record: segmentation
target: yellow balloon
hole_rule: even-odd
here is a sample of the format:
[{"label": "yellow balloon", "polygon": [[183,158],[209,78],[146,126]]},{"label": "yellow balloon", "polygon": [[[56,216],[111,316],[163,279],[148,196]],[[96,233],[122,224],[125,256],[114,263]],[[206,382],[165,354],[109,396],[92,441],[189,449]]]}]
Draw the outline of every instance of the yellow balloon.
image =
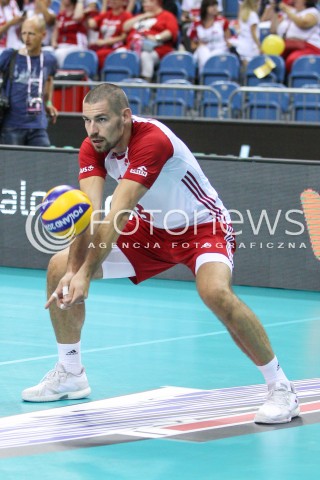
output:
[{"label": "yellow balloon", "polygon": [[285,43],[282,37],[279,36],[274,34],[267,35],[264,39],[262,43],[261,48],[263,52],[264,53],[268,55],[281,55],[283,52],[285,48]]}]

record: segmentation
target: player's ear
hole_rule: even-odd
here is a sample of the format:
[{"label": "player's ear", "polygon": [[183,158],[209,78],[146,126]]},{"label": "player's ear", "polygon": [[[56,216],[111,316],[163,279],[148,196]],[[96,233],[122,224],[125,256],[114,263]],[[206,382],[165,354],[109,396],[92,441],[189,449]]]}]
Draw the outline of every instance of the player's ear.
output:
[{"label": "player's ear", "polygon": [[130,108],[125,108],[122,113],[124,123],[131,123],[131,121],[132,113]]}]

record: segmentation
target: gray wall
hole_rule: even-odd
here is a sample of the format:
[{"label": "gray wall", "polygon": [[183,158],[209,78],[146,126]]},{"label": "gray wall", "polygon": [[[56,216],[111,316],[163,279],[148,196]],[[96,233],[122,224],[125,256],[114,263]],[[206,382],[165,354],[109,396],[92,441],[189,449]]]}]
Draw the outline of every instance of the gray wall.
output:
[{"label": "gray wall", "polygon": [[[171,129],[187,144],[192,151],[206,154],[229,155],[238,156],[242,145],[246,144],[250,145],[250,156],[258,156],[266,158],[303,159],[319,160],[319,124],[301,124],[297,123],[287,124],[278,122],[226,121],[195,120],[166,118],[161,120]],[[49,127],[50,138],[53,145],[60,148],[68,145],[79,148],[86,134],[81,114],[77,116],[73,115],[61,115],[56,124]]]}]

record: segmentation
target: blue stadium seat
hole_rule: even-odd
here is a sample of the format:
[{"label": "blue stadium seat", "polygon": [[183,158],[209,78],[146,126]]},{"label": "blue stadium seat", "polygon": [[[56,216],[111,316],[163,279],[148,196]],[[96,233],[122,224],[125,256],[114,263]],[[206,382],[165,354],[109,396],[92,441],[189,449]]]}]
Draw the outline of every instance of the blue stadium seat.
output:
[{"label": "blue stadium seat", "polygon": [[205,91],[203,95],[202,99],[200,103],[200,116],[208,118],[221,118],[223,114],[222,111],[222,103],[220,95],[217,91]]},{"label": "blue stadium seat", "polygon": [[[163,84],[168,85],[172,85],[173,88],[158,88],[156,94],[156,100],[160,100],[164,98],[169,98],[173,100],[177,98],[182,99],[185,101],[188,108],[194,108],[194,100],[195,94],[193,84],[187,80],[181,79],[171,79],[173,80],[168,80]],[[174,87],[177,85],[186,86],[190,86],[190,89],[178,89]]]},{"label": "blue stadium seat", "polygon": [[[248,64],[245,73],[245,82],[247,86],[256,86],[260,84],[260,83],[271,82],[283,83],[285,76],[285,64],[283,58],[279,56],[271,55],[258,55],[251,60]],[[265,64],[268,57],[272,59],[276,66],[269,75],[261,79],[257,78],[254,72],[255,69]]]},{"label": "blue stadium seat", "polygon": [[215,55],[209,58],[204,65],[202,73],[200,79],[200,83],[204,85],[208,85],[215,81],[220,80],[224,80],[239,81],[240,69],[240,63],[239,59],[235,54],[229,53],[225,53],[220,55]]},{"label": "blue stadium seat", "polygon": [[[150,105],[150,95],[151,97],[150,89],[147,85],[149,83],[140,78],[134,78],[126,78],[121,81],[124,83],[130,83],[130,86],[120,86],[125,92],[128,98],[133,115],[134,114],[139,115],[143,113],[147,110]],[[143,88],[140,88],[135,85],[143,85]]]},{"label": "blue stadium seat", "polygon": [[[222,111],[219,117],[228,118],[234,118],[240,116],[241,108],[241,99],[242,97],[240,92],[236,93],[241,86],[236,82],[230,81],[216,81],[210,85],[214,90],[218,92],[221,98],[221,103]],[[207,111],[210,109],[210,104],[212,108],[217,102],[217,97],[208,95],[210,92],[205,91],[203,101]]]},{"label": "blue stadium seat", "polygon": [[57,16],[58,14],[59,13],[61,4],[60,0],[53,0],[50,5],[50,9],[52,9]]},{"label": "blue stadium seat", "polygon": [[155,99],[154,106],[154,114],[160,116],[164,116],[185,117],[187,114],[187,105],[184,99],[178,98],[174,99],[166,98],[161,99]]},{"label": "blue stadium seat", "polygon": [[261,24],[259,27],[259,33],[260,43],[262,43],[265,37],[267,37],[271,33],[270,29],[270,25],[269,27],[261,27]]},{"label": "blue stadium seat", "polygon": [[314,55],[305,55],[296,59],[292,66],[292,68],[288,79],[288,83],[290,87],[300,87],[305,84],[318,84],[320,87],[320,56]]},{"label": "blue stadium seat", "polygon": [[174,51],[176,52],[171,52],[163,57],[160,62],[158,70],[158,82],[163,83],[168,80],[177,79],[182,79],[194,82],[196,73],[196,67],[193,56],[190,52],[186,52]]},{"label": "blue stadium seat", "polygon": [[[173,79],[165,82],[164,85],[172,85],[172,88],[158,88],[155,97],[155,115],[186,116],[189,110],[194,108],[195,93],[193,88],[193,84],[187,80],[181,79]],[[178,85],[190,86],[190,89],[178,89],[174,87]]]},{"label": "blue stadium seat", "polygon": [[62,67],[63,70],[84,70],[91,79],[95,78],[98,72],[98,60],[97,56],[95,52],[91,50],[79,50],[81,51],[71,52],[65,57]]},{"label": "blue stadium seat", "polygon": [[238,14],[239,4],[238,0],[224,0],[224,15],[229,18],[237,18]]},{"label": "blue stadium seat", "polygon": [[[244,110],[246,118],[260,120],[281,120],[288,111],[289,107],[289,95],[286,91],[284,84],[271,83],[262,83],[257,86],[265,88],[264,92],[250,92],[248,95],[248,99]],[[269,87],[276,88],[280,92],[268,91]]]},{"label": "blue stadium seat", "polygon": [[[296,93],[293,96],[292,112],[292,116],[295,121],[308,122],[315,122],[320,123],[320,93]],[[320,85],[310,84],[306,84],[301,87],[306,88],[312,92],[312,89],[320,89]]]},{"label": "blue stadium seat", "polygon": [[117,51],[108,55],[105,60],[104,65],[102,69],[102,80],[109,82],[117,82],[121,81],[125,78],[134,77],[139,77],[140,73],[140,60],[136,53],[131,51]]}]

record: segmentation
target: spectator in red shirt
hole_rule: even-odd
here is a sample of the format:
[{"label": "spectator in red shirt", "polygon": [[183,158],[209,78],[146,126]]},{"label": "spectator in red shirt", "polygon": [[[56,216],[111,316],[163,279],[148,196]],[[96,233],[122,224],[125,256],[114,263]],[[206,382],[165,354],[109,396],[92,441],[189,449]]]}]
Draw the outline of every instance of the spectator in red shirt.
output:
[{"label": "spectator in red shirt", "polygon": [[124,33],[122,27],[125,21],[131,18],[132,14],[125,10],[123,0],[109,0],[108,4],[110,9],[88,20],[89,29],[98,30],[99,34],[99,38],[92,44],[90,44],[90,49],[95,50],[99,60],[99,68],[101,69],[103,66],[105,58],[112,52],[117,49],[124,46],[124,42],[126,38],[126,33]]},{"label": "spectator in red shirt", "polygon": [[127,42],[127,48],[134,50],[140,55],[141,61],[141,77],[151,82],[153,77],[155,68],[159,63],[160,59],[173,50],[176,44],[179,28],[176,17],[170,12],[163,9],[161,0],[144,0],[143,5],[144,13],[139,14],[124,23],[123,30],[128,33]]},{"label": "spectator in red shirt", "polygon": [[[86,49],[88,45],[87,32],[84,16],[78,15],[76,10],[77,0],[61,0],[61,9],[57,17],[57,21],[52,36],[52,45],[55,50],[54,53],[57,59],[58,65],[61,69],[64,60],[68,53],[75,51]],[[82,13],[83,14],[83,9],[81,9]]]}]

